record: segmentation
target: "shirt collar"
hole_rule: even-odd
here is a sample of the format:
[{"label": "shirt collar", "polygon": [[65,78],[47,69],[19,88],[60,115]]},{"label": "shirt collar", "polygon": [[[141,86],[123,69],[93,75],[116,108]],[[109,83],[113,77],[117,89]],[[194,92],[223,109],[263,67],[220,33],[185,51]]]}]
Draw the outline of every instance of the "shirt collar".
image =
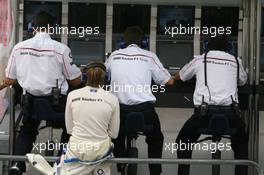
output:
[{"label": "shirt collar", "polygon": [[129,44],[131,45],[127,46],[128,47],[140,47],[136,44]]},{"label": "shirt collar", "polygon": [[45,32],[37,32],[35,36],[35,38],[42,38],[46,39],[46,38],[50,39],[51,38],[49,34]]},{"label": "shirt collar", "polygon": [[229,56],[232,55],[224,51],[214,50],[212,50],[208,52],[208,55],[217,56]]}]

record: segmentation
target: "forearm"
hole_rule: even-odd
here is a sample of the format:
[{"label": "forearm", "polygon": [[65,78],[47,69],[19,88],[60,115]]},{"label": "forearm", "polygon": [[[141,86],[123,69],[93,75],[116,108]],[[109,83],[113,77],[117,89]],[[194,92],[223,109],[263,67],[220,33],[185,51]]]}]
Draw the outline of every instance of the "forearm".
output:
[{"label": "forearm", "polygon": [[3,89],[16,83],[16,80],[7,78],[4,80],[3,81],[0,85],[0,91]]},{"label": "forearm", "polygon": [[168,86],[172,86],[173,85],[175,81],[174,82],[174,77],[172,75],[166,84]]},{"label": "forearm", "polygon": [[181,80],[179,72],[177,73],[173,76],[174,81],[178,81]]},{"label": "forearm", "polygon": [[81,83],[81,76],[77,77],[77,78],[72,80],[68,80],[69,85],[74,88],[78,87]]},{"label": "forearm", "polygon": [[0,91],[8,86],[5,85],[5,84],[0,84]]}]

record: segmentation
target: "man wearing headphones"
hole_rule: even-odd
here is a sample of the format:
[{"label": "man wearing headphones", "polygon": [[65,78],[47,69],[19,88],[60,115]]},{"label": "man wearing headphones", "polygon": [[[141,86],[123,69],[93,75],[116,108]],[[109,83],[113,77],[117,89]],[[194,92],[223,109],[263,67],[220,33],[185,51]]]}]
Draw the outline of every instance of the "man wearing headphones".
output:
[{"label": "man wearing headphones", "polygon": [[[14,84],[17,82],[23,88],[24,94],[22,127],[16,141],[14,155],[24,155],[27,153],[31,152],[34,143],[38,134],[38,130],[41,120],[37,119],[33,117],[34,110],[34,100],[39,98],[44,99],[49,102],[52,107],[58,99],[58,103],[56,106],[56,112],[64,112],[66,103],[66,97],[69,85],[74,86],[80,85],[81,81],[81,72],[72,62],[71,51],[67,46],[51,39],[49,35],[48,26],[53,26],[53,17],[49,14],[45,12],[41,12],[36,16],[35,27],[38,27],[38,31],[33,38],[27,40],[17,44],[13,49],[6,70],[6,77],[2,86],[0,87],[3,88]],[[19,175],[26,171],[26,168],[24,162],[17,162],[10,170],[9,174],[14,175]],[[61,143],[68,143],[69,136],[66,131],[65,124],[63,121],[57,123],[63,130],[61,137]]]},{"label": "man wearing headphones", "polygon": [[98,61],[96,62],[91,62],[87,68],[87,76],[88,78],[86,87],[70,92],[67,99],[66,111],[65,116],[67,132],[71,135],[67,148],[61,158],[60,163],[52,168],[40,155],[29,154],[27,155],[32,165],[46,175],[86,175],[93,171],[92,175],[110,175],[110,163],[104,163],[102,162],[112,155],[112,144],[111,139],[117,137],[119,129],[119,103],[117,97],[111,93],[102,89],[105,78],[105,71],[106,69],[103,63]]},{"label": "man wearing headphones", "polygon": [[[247,74],[244,69],[241,60],[228,53],[231,49],[231,44],[226,36],[219,36],[210,39],[208,45],[209,51],[200,56],[195,57],[192,61],[183,67],[179,73],[175,76],[175,80],[187,81],[196,76],[196,84],[193,98],[195,107],[193,116],[186,122],[180,131],[176,141],[178,146],[182,144],[188,145],[192,145],[190,149],[182,150],[177,150],[178,158],[190,159],[192,155],[193,144],[196,144],[201,134],[199,129],[203,128],[207,128],[211,117],[218,116],[223,116],[227,118],[229,123],[229,128],[234,128],[237,130],[231,136],[231,144],[234,154],[235,159],[248,159],[248,134],[247,136],[245,125],[239,115],[237,87],[245,84],[247,80]],[[190,167],[189,165],[179,165],[178,175],[189,175]],[[247,175],[247,166],[236,166],[235,173],[237,175]]]},{"label": "man wearing headphones", "polygon": [[[159,118],[154,108],[154,104],[156,99],[151,90],[141,90],[145,87],[151,88],[152,80],[161,85],[172,85],[174,81],[170,74],[163,66],[156,55],[149,51],[140,48],[143,36],[143,32],[139,27],[133,26],[126,29],[124,38],[125,40],[126,48],[118,50],[112,53],[105,63],[107,70],[110,72],[112,92],[118,97],[120,105],[120,129],[118,137],[114,142],[115,146],[114,153],[116,157],[127,157],[125,147],[125,119],[127,114],[131,112],[141,112],[144,114],[146,125],[153,125],[153,131],[149,133],[146,133],[146,141],[148,145],[148,154],[149,158],[161,158],[162,154],[164,137],[161,131]],[[150,175],[158,175],[162,173],[161,165],[154,165],[149,165]],[[123,171],[122,165],[118,165],[118,171]]]}]

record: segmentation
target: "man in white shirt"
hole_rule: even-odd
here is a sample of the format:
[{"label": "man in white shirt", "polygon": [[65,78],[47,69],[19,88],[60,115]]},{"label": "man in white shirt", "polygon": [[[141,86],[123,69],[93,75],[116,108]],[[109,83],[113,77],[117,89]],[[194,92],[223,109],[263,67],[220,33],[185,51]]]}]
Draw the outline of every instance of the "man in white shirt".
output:
[{"label": "man in white shirt", "polygon": [[[112,53],[105,63],[107,70],[110,72],[112,92],[118,97],[120,105],[120,131],[117,139],[114,141],[115,145],[114,153],[116,157],[127,157],[125,146],[125,119],[127,114],[131,112],[141,112],[144,114],[146,125],[153,125],[154,128],[152,132],[146,134],[146,141],[148,145],[148,156],[151,158],[161,158],[163,147],[163,135],[161,131],[159,118],[154,108],[154,104],[156,100],[155,96],[152,94],[151,87],[152,80],[161,85],[172,85],[174,81],[170,74],[163,66],[156,55],[149,51],[140,48],[143,33],[141,28],[132,26],[134,27],[128,27],[125,32],[125,42],[127,46],[125,49],[120,49]],[[150,175],[158,175],[162,173],[161,165],[149,165],[150,171]],[[118,170],[123,172],[122,165],[118,165]]]},{"label": "man in white shirt", "polygon": [[[41,121],[32,118],[33,112],[33,100],[37,98],[42,98],[47,100],[52,104],[52,89],[56,87],[60,89],[60,93],[62,101],[57,112],[64,112],[66,101],[66,97],[68,89],[68,84],[72,86],[78,86],[81,81],[81,72],[72,62],[71,53],[70,49],[65,45],[51,39],[48,33],[47,28],[48,24],[52,27],[52,18],[48,13],[40,12],[36,17],[36,27],[42,27],[42,30],[39,30],[34,37],[19,43],[13,48],[6,70],[6,78],[1,86],[3,88],[14,84],[17,82],[30,97],[32,103],[29,103],[26,112],[24,110],[23,122],[22,120],[23,125],[17,139],[14,154],[19,155],[24,155],[30,152],[38,134],[38,127]],[[18,162],[10,169],[10,174],[22,174],[26,169],[23,162]],[[66,132],[64,121],[60,125],[63,129],[61,139],[61,143],[68,143],[69,136]]]},{"label": "man in white shirt", "polygon": [[[218,36],[215,38],[211,38],[209,45],[209,52],[206,53],[200,56],[195,57],[192,61],[184,66],[179,73],[175,76],[175,80],[187,81],[196,76],[196,84],[193,97],[195,108],[193,116],[186,122],[180,131],[176,141],[179,145],[182,143],[189,144],[196,143],[200,136],[199,129],[208,127],[210,116],[221,114],[228,117],[230,128],[235,128],[236,132],[231,138],[232,147],[234,151],[236,159],[248,159],[248,137],[245,131],[245,125],[235,108],[238,103],[237,87],[245,84],[247,80],[247,74],[244,69],[241,60],[226,52],[230,49],[230,44],[227,37],[223,36]],[[178,158],[192,158],[192,150],[178,150]],[[178,175],[189,175],[189,165],[179,165]],[[236,166],[236,175],[247,175],[247,166]],[[201,106],[206,106],[207,108],[206,113],[203,112],[205,108]]]},{"label": "man in white shirt", "polygon": [[62,156],[59,165],[53,167],[53,169],[46,163],[41,162],[44,158],[28,154],[29,162],[43,173],[47,175],[59,174],[64,175],[86,175],[93,171],[93,175],[110,175],[110,164],[108,163],[97,164],[88,166],[81,163],[96,162],[112,153],[111,149],[112,145],[111,140],[117,137],[119,129],[120,114],[118,99],[113,94],[102,89],[104,83],[105,73],[105,65],[101,62],[93,62],[88,65],[87,72],[88,79],[86,87],[70,92],[68,96],[67,101],[65,116],[67,132],[71,135],[66,151]]}]

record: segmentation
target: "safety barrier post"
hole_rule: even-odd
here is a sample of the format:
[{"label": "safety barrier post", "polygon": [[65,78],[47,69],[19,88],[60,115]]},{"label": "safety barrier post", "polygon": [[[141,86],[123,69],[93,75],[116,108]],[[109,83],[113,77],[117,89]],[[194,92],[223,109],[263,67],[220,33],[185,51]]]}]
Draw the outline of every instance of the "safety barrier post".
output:
[{"label": "safety barrier post", "polygon": [[14,147],[15,141],[14,143],[15,137],[15,114],[14,97],[14,90],[12,86],[10,86],[9,91],[9,108],[10,112],[9,129],[9,154],[12,155],[13,155],[14,151]]}]

